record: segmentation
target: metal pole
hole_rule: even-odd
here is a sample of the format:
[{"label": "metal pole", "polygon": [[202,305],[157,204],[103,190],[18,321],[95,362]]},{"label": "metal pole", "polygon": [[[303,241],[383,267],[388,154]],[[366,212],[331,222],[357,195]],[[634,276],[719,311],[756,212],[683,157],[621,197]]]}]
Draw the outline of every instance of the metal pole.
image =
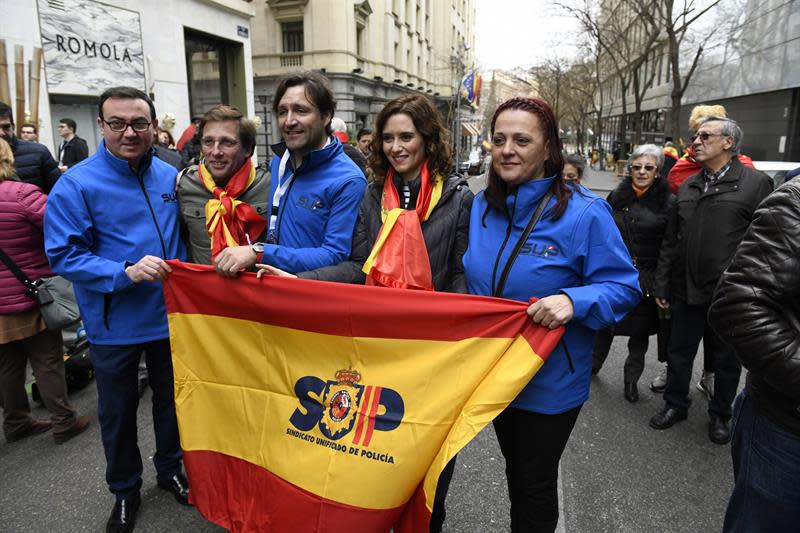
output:
[{"label": "metal pole", "polygon": [[457,83],[456,105],[456,130],[454,135],[456,143],[455,149],[456,167],[456,172],[458,172],[460,168],[460,155],[461,133],[460,105],[461,83],[462,75],[461,77],[460,61],[459,57],[458,84]]}]

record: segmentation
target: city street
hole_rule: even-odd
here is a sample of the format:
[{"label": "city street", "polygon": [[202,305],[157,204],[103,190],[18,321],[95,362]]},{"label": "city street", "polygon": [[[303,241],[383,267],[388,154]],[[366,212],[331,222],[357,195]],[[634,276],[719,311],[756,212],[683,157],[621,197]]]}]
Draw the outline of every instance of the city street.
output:
[{"label": "city street", "polygon": [[[657,368],[653,338],[640,388],[641,400],[633,405],[623,399],[622,367],[626,352],[625,339],[616,338],[604,369],[593,380],[590,400],[584,406],[562,460],[559,492],[562,511],[559,532],[711,532],[720,530],[732,480],[729,447],[712,444],[706,436],[705,398],[692,386],[689,420],[663,432],[650,429],[647,421],[662,405],[660,396],[646,389]],[[11,444],[0,444],[0,530],[18,533],[102,531],[113,501],[104,484],[104,460],[97,417],[96,390],[94,384],[71,397],[80,412],[91,415],[94,424],[86,433],[61,446],[55,446],[49,433]],[[444,531],[455,532],[508,531],[508,506],[503,463],[492,428],[488,426],[460,455],[447,502],[448,516]],[[169,494],[155,487],[155,473],[150,457],[154,448],[149,391],[144,396],[139,412],[141,446],[145,465],[143,503],[137,522],[137,530],[151,532],[210,532],[223,530],[205,521],[194,509],[178,506]],[[618,181],[611,173],[589,170],[584,183],[603,197]],[[698,380],[702,353],[698,355],[693,384]],[[481,189],[481,178],[472,178],[471,187]],[[35,408],[35,416],[47,417],[43,408]]]}]

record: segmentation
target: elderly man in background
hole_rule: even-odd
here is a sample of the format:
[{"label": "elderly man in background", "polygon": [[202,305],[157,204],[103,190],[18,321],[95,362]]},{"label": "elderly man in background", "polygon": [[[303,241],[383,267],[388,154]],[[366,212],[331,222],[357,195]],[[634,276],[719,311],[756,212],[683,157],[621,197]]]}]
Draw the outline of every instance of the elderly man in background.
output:
[{"label": "elderly man in background", "polygon": [[695,160],[702,165],[702,170],[682,183],[678,191],[677,202],[663,240],[656,273],[655,303],[662,308],[672,308],[672,329],[668,351],[668,367],[663,409],[650,419],[650,426],[661,431],[687,418],[690,402],[688,395],[694,359],[701,340],[709,337],[716,367],[715,393],[709,404],[708,438],[716,444],[726,444],[730,439],[729,421],[731,416],[731,405],[736,394],[741,368],[731,349],[722,343],[710,327],[706,317],[714,288],[742,238],[758,205],[772,190],[772,181],[765,174],[745,166],[737,159],[743,135],[737,123],[730,119],[712,116],[702,119],[692,144]]}]

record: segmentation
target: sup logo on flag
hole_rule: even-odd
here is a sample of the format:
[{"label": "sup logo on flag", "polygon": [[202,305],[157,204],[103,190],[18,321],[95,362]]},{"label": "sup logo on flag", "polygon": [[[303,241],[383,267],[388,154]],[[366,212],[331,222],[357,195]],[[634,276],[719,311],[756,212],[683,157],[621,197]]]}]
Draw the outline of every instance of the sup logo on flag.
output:
[{"label": "sup logo on flag", "polygon": [[335,380],[324,381],[316,376],[305,376],[297,380],[294,390],[302,407],[294,410],[289,422],[299,431],[308,431],[317,426],[322,434],[329,439],[335,441],[353,432],[353,444],[369,447],[374,431],[391,431],[400,425],[404,412],[404,403],[400,394],[391,389],[379,386],[358,384],[363,379],[359,371],[352,369],[340,369],[335,374]]}]

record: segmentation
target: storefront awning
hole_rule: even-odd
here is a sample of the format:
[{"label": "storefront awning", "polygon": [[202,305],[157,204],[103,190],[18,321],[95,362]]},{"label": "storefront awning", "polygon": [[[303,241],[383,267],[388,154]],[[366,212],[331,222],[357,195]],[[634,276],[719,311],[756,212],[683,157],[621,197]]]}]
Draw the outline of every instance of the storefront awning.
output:
[{"label": "storefront awning", "polygon": [[462,123],[462,134],[467,136],[474,137],[480,136],[480,128],[479,123]]}]

